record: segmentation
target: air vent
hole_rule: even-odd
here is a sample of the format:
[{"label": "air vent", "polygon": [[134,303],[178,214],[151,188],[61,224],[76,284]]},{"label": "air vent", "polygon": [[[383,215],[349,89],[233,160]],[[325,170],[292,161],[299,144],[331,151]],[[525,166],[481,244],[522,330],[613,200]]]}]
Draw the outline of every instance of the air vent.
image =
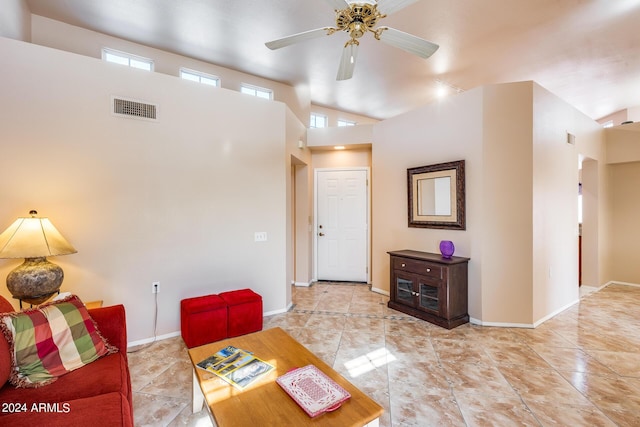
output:
[{"label": "air vent", "polygon": [[132,118],[155,121],[157,120],[157,105],[113,96],[112,99],[112,110],[113,114],[118,116]]}]

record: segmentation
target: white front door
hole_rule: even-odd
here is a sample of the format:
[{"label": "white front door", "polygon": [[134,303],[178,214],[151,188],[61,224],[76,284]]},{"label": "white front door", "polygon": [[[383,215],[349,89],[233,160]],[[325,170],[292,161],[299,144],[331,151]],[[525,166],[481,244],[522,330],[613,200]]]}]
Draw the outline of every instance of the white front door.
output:
[{"label": "white front door", "polygon": [[367,169],[351,169],[347,170],[337,169],[335,170],[316,170],[316,220],[315,224],[317,264],[317,280],[323,280],[367,282],[368,254],[368,212]]}]

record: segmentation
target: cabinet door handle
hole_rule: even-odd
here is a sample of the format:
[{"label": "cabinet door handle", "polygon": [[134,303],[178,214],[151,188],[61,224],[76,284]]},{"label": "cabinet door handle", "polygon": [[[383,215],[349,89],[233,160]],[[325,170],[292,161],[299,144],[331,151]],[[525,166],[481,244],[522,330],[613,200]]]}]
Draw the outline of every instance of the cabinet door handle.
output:
[{"label": "cabinet door handle", "polygon": [[402,263],[401,266],[402,267],[404,268],[406,265],[405,263]]},{"label": "cabinet door handle", "polygon": [[432,270],[429,268],[427,268],[426,271],[429,272]]}]

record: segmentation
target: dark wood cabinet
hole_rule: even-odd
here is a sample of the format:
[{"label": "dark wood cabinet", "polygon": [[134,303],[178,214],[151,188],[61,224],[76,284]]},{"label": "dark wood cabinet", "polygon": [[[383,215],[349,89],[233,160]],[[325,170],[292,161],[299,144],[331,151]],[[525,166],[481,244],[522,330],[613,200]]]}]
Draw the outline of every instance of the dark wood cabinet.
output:
[{"label": "dark wood cabinet", "polygon": [[469,321],[468,310],[468,264],[469,258],[460,257],[444,258],[439,254],[428,253],[410,250],[401,250],[388,252],[390,256],[390,296],[389,307],[448,329],[454,328]]}]

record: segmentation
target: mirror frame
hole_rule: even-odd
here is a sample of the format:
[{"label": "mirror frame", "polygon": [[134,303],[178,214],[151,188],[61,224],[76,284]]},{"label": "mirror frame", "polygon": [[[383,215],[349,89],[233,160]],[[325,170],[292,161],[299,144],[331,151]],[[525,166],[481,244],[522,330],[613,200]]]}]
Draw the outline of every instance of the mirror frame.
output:
[{"label": "mirror frame", "polygon": [[[465,217],[465,160],[459,160],[450,162],[411,168],[407,169],[408,199],[408,227],[423,228],[466,230]],[[455,200],[455,206],[452,206],[452,214],[449,216],[419,216],[416,208],[418,200],[416,188],[418,179],[429,179],[444,176],[452,176],[451,187],[452,201]]]}]

